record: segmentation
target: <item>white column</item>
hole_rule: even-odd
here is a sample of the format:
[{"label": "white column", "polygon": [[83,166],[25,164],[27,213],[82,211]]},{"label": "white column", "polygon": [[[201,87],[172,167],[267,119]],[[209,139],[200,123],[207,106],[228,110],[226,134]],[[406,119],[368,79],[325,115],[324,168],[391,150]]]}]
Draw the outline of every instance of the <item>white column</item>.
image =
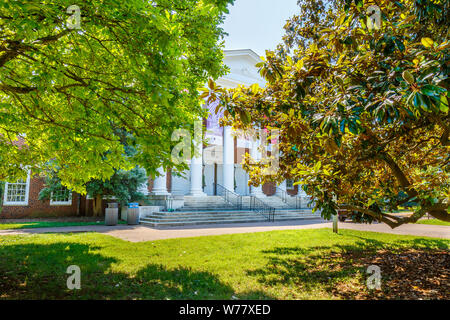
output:
[{"label": "white column", "polygon": [[276,189],[276,195],[282,196],[282,191],[287,191],[286,184],[286,180],[285,180],[279,184]]},{"label": "white column", "polygon": [[[203,191],[203,142],[202,137],[203,139],[202,130],[200,129],[196,129],[194,140],[193,145],[194,143],[194,152],[191,160],[190,173],[191,184],[189,196],[202,197],[207,196]],[[200,132],[196,131],[200,130]]]},{"label": "white column", "polygon": [[153,195],[169,195],[168,191],[167,190],[167,174],[163,167],[161,167],[157,170],[160,175],[156,177],[153,183],[152,194]]},{"label": "white column", "polygon": [[235,188],[234,183],[235,170],[234,163],[234,138],[232,135],[232,128],[229,126],[225,126],[223,132],[223,185],[226,189],[234,192]]},{"label": "white column", "polygon": [[[258,140],[252,142],[251,155],[251,156],[254,161],[258,161],[261,160],[261,153],[258,149],[260,145],[260,141]],[[260,198],[262,197],[266,197],[262,190],[262,185],[256,187],[255,186],[251,186],[251,190],[250,195],[253,196]]]}]

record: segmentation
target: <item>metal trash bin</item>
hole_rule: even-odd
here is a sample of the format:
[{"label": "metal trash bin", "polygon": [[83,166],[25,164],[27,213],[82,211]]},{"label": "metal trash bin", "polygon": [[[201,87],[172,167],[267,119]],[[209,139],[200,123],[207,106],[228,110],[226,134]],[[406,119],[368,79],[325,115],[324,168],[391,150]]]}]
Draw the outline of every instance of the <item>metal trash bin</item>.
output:
[{"label": "metal trash bin", "polygon": [[118,205],[117,203],[108,203],[108,208],[105,209],[105,225],[108,226],[113,226],[117,225],[118,221],[118,216],[119,212]]},{"label": "metal trash bin", "polygon": [[130,225],[137,225],[140,223],[139,210],[139,204],[137,203],[129,203],[127,213],[127,224]]}]

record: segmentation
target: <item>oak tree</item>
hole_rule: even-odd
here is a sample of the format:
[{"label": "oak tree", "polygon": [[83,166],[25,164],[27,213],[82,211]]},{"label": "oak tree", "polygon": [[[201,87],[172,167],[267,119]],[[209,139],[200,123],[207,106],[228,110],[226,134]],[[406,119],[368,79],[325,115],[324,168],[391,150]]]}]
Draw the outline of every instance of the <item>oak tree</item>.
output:
[{"label": "oak tree", "polygon": [[[172,163],[170,155],[171,135],[175,129],[188,128],[193,121],[204,114],[198,96],[197,88],[203,85],[209,77],[217,78],[226,70],[221,62],[223,57],[221,39],[224,33],[220,26],[231,0],[87,0],[76,2],[69,0],[1,0],[0,5],[0,180],[14,180],[24,176],[29,169],[33,174],[57,168],[62,183],[74,191],[85,192],[85,183],[93,179],[106,180],[118,170],[127,170],[139,165],[145,168],[149,174],[154,174],[159,166],[180,166]],[[124,157],[122,138],[114,133],[119,129],[125,130],[134,136],[137,153],[134,157]]]}]

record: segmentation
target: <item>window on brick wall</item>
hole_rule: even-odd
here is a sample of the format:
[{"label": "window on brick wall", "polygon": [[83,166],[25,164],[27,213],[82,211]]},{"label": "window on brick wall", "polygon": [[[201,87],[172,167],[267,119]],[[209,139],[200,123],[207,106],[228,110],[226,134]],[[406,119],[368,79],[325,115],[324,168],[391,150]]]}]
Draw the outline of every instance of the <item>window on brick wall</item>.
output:
[{"label": "window on brick wall", "polygon": [[70,190],[65,187],[62,186],[62,187],[52,192],[50,202],[51,205],[71,205],[72,203],[72,194]]},{"label": "window on brick wall", "polygon": [[28,205],[29,188],[30,184],[30,180],[29,175],[26,180],[19,180],[14,183],[6,183],[4,193],[4,205]]},{"label": "window on brick wall", "polygon": [[294,185],[294,181],[291,179],[287,179],[286,182],[286,189],[291,190],[295,189]]}]

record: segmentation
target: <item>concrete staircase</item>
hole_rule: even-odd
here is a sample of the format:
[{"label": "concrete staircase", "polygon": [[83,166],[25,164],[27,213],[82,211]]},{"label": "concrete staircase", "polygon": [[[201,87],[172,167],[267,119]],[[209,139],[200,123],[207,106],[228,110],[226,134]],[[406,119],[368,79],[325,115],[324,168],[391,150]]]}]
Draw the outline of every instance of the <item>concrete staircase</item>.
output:
[{"label": "concrete staircase", "polygon": [[[176,211],[184,211],[219,210],[232,210],[237,209],[233,205],[225,201],[223,197],[219,196],[196,197],[192,196],[184,196],[184,205]],[[269,206],[274,208],[278,210],[281,209],[295,209],[296,205],[296,201],[294,197],[288,199],[288,203],[284,202],[280,197],[274,196],[270,196],[266,197],[257,198]],[[250,206],[250,196],[242,196],[242,209],[248,209]]]},{"label": "concrete staircase", "polygon": [[[155,212],[140,219],[141,224],[148,225],[154,227],[165,227],[188,226],[211,224],[249,223],[254,222],[263,222],[267,221],[267,217],[255,212],[246,210],[211,210],[207,211],[185,211],[163,212]],[[320,219],[320,214],[314,214],[309,210],[278,210],[275,214],[275,221],[303,220],[304,219]]]},{"label": "concrete staircase", "polygon": [[[231,210],[236,209],[233,205],[226,202],[223,197],[219,196],[198,197],[188,196],[184,196],[184,204],[183,208],[178,209],[185,211],[210,210],[214,210],[219,209]],[[295,198],[288,204],[283,202],[281,198],[274,196],[258,198],[266,204],[276,209],[290,209],[295,208]],[[250,196],[242,196],[242,204],[244,209],[250,207]]]},{"label": "concrete staircase", "polygon": [[178,210],[187,211],[212,210],[228,210],[226,209],[233,210],[234,206],[228,203],[220,196],[195,197],[191,196],[184,196],[184,206]]},{"label": "concrete staircase", "polygon": [[[212,224],[250,223],[255,222],[264,222],[268,221],[268,216],[250,209],[250,196],[242,196],[242,208],[238,210],[235,206],[225,201],[224,197],[218,196],[198,197],[188,196],[184,196],[184,205],[180,208],[170,212],[162,211],[162,207],[141,207],[141,215],[140,220],[141,224],[156,227],[167,227],[188,226]],[[320,218],[320,213],[313,214],[310,209],[295,209],[295,199],[293,200],[294,206],[287,204],[280,198],[275,196],[261,198],[259,199],[269,206],[275,208],[274,221],[281,221],[311,219],[316,219]]]},{"label": "concrete staircase", "polygon": [[[291,206],[282,201],[282,199],[278,197],[274,196],[270,196],[266,197],[263,197],[257,198],[269,206],[274,208],[277,209],[290,209],[295,208],[295,203],[294,201],[294,206]],[[244,207],[248,207],[250,203],[250,197],[244,195],[243,199],[243,203]]]}]

